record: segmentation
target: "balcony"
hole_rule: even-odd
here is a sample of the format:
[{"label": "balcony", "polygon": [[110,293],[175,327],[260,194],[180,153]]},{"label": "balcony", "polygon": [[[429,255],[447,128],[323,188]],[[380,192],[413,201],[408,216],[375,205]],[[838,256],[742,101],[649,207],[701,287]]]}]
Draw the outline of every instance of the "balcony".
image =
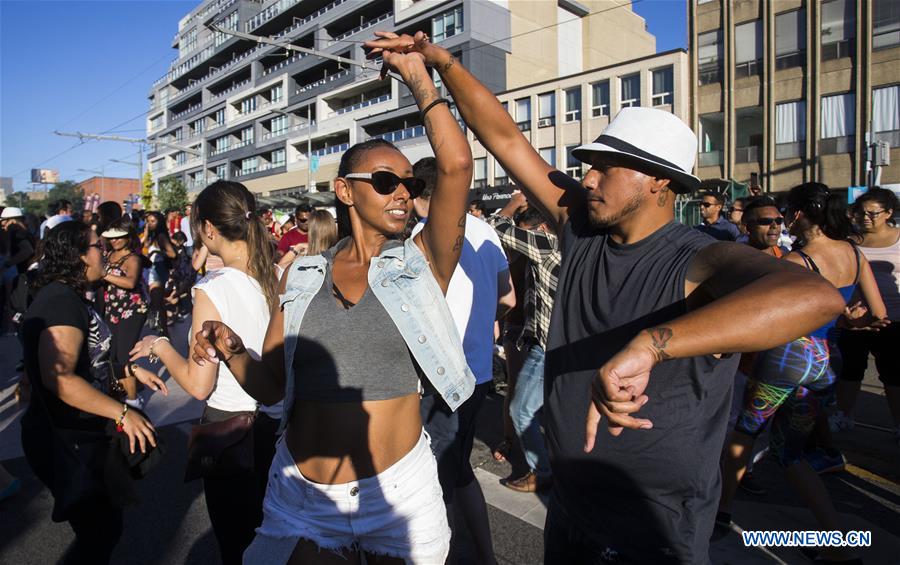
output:
[{"label": "balcony", "polygon": [[381,22],[389,19],[393,16],[393,12],[390,11],[365,22],[358,26],[331,39],[327,44],[328,47],[343,40],[353,35],[371,27]]},{"label": "balcony", "polygon": [[757,60],[737,64],[735,67],[735,79],[746,78],[746,77],[755,76],[760,74],[761,61]]},{"label": "balcony", "polygon": [[375,98],[367,100],[348,106],[341,108],[336,111],[337,116],[347,113],[390,100],[392,95],[388,94],[385,94]]},{"label": "balcony", "polygon": [[345,142],[337,145],[322,148],[314,150],[310,153],[314,156],[318,156],[320,157],[332,154],[339,153],[343,152],[349,149],[349,143]]},{"label": "balcony", "polygon": [[251,79],[249,78],[235,84],[219,93],[212,96],[210,100],[215,100],[219,99],[248,85],[251,83]]},{"label": "balcony", "polygon": [[722,82],[722,67],[716,62],[712,63],[707,63],[699,66],[698,71],[698,80],[700,85],[718,83]]},{"label": "balcony", "polygon": [[239,142],[232,146],[231,147],[232,149],[236,149],[248,146],[254,143],[254,138],[250,138],[250,139],[243,140]]},{"label": "balcony", "polygon": [[266,76],[270,74],[286,67],[308,56],[309,55],[305,53],[295,52],[292,56],[277,63],[272,66],[267,68],[262,71],[262,76]]},{"label": "balcony", "polygon": [[797,141],[799,142],[781,143],[777,143],[775,150],[775,158],[777,159],[797,158],[801,157],[805,150],[805,141]]},{"label": "balcony", "polygon": [[717,166],[723,164],[723,155],[721,150],[713,150],[700,153],[699,158],[699,166]]},{"label": "balcony", "polygon": [[[302,0],[280,0],[280,1],[261,12],[249,20],[245,24],[245,31],[251,32],[263,24],[269,21],[284,11],[300,2]],[[349,0],[337,0],[298,21],[292,26],[295,29],[317,18]],[[284,34],[294,31],[289,28],[279,33]]]},{"label": "balcony", "polygon": [[210,151],[209,155],[212,157],[222,154],[237,148],[237,146],[228,146],[220,148],[216,148]]},{"label": "balcony", "polygon": [[264,163],[259,167],[259,171],[265,171],[285,166],[285,161],[277,161],[279,162]]},{"label": "balcony", "polygon": [[350,74],[350,70],[348,69],[324,77],[318,80],[300,87],[295,90],[294,94],[297,95],[310,91],[317,87],[347,76]]},{"label": "balcony", "polygon": [[172,121],[176,121],[182,117],[187,115],[202,108],[202,103],[196,103],[198,104],[193,104],[189,106],[184,110],[180,112],[176,113],[172,113],[171,118]]},{"label": "balcony", "polygon": [[427,135],[424,126],[416,126],[372,136],[372,139],[380,138],[392,143],[396,143],[405,140],[421,137]]},{"label": "balcony", "polygon": [[737,147],[735,151],[735,163],[756,163],[760,162],[761,147],[757,146],[749,146],[745,147]]},{"label": "balcony", "polygon": [[804,66],[806,57],[805,51],[795,51],[797,52],[776,55],[776,61],[775,66],[777,70]]}]

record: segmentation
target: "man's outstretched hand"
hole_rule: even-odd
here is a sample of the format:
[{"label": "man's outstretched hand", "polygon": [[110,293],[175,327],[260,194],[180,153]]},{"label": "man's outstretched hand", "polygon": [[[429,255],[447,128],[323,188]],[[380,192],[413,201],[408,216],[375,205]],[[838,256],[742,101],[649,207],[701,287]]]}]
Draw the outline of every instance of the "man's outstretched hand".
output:
[{"label": "man's outstretched hand", "polygon": [[227,364],[233,356],[247,352],[240,337],[224,323],[217,321],[204,321],[201,328],[195,337],[195,343],[192,354],[192,358],[198,365],[203,366],[208,362],[213,363],[222,362]]},{"label": "man's outstretched hand", "polygon": [[600,368],[591,383],[591,399],[586,420],[585,452],[589,452],[593,449],[600,420],[605,417],[609,433],[614,436],[621,435],[623,428],[636,429],[652,429],[652,422],[646,419],[636,418],[630,415],[640,410],[650,400],[644,393],[649,383],[650,372],[660,359],[651,349],[632,342]]}]

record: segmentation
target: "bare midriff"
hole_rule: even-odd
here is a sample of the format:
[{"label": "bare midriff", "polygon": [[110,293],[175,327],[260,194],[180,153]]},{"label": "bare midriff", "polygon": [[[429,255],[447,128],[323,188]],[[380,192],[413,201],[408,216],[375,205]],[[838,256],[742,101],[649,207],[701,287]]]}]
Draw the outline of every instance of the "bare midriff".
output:
[{"label": "bare midriff", "polygon": [[414,393],[397,398],[377,401],[328,403],[297,400],[294,405],[285,438],[286,444],[301,474],[310,481],[322,484],[340,484],[377,475],[398,461],[413,449],[422,434],[419,393]]}]

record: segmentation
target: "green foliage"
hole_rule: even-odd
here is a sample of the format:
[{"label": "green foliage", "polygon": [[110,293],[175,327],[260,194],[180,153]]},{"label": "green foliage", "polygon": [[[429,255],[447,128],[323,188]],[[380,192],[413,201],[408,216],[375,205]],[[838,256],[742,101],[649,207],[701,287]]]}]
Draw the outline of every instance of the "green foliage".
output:
[{"label": "green foliage", "polygon": [[45,204],[63,199],[71,202],[73,211],[83,210],[84,198],[83,190],[79,184],[73,181],[62,181],[55,184],[49,191]]},{"label": "green foliage", "polygon": [[24,208],[29,200],[26,192],[18,191],[12,193],[6,197],[5,206],[12,207]]},{"label": "green foliage", "polygon": [[142,180],[142,188],[140,196],[143,210],[151,210],[153,203],[153,187],[154,183],[151,171],[147,170],[145,173]]},{"label": "green foliage", "polygon": [[17,207],[22,209],[26,213],[31,213],[39,216],[47,214],[47,208],[48,200],[40,199],[30,199],[27,192],[18,191],[8,195],[5,201],[5,206],[10,207]]},{"label": "green foliage", "polygon": [[178,178],[168,178],[160,180],[157,198],[160,211],[165,211],[170,209],[183,210],[189,201],[186,189],[183,183]]}]

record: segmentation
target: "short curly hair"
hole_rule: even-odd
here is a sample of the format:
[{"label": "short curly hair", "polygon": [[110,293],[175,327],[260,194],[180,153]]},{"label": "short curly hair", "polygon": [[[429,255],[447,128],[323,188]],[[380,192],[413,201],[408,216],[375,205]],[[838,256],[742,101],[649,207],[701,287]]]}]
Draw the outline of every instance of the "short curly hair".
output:
[{"label": "short curly hair", "polygon": [[68,221],[46,231],[45,237],[42,241],[38,272],[35,278],[35,291],[51,283],[57,281],[71,287],[80,294],[87,290],[89,285],[86,277],[87,265],[82,259],[89,249],[92,230],[89,225],[79,221]]}]

